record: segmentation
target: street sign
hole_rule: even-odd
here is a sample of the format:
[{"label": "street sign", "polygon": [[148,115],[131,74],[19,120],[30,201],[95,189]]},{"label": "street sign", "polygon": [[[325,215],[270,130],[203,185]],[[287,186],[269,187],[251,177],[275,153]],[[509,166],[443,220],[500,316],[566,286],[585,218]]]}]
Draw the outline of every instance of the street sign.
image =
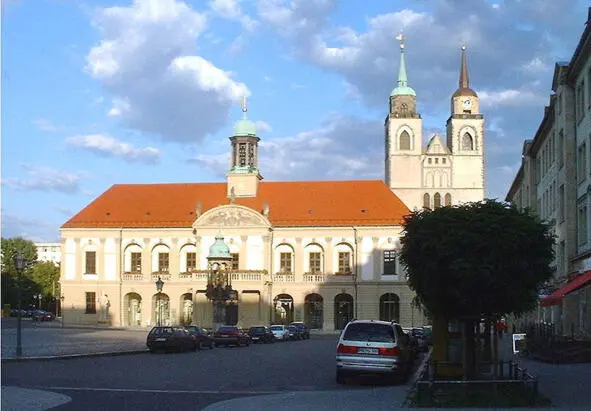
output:
[{"label": "street sign", "polygon": [[513,353],[516,354],[522,352],[526,349],[526,341],[527,343],[526,335],[525,333],[521,333],[519,334],[512,334],[513,349]]}]

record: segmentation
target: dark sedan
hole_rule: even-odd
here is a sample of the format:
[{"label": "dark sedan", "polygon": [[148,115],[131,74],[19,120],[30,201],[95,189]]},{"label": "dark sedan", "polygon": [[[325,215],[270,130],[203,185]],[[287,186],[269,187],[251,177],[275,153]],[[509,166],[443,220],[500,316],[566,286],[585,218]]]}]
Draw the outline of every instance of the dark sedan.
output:
[{"label": "dark sedan", "polygon": [[310,337],[310,331],[308,327],[302,322],[293,322],[289,325],[297,327],[298,329],[302,339],[309,339]]},{"label": "dark sedan", "polygon": [[195,338],[186,330],[180,327],[158,326],[153,328],[148,335],[147,338],[146,344],[150,352],[155,352],[159,350],[166,351],[184,351],[195,350],[197,346]]},{"label": "dark sedan", "polygon": [[214,334],[214,338],[216,346],[229,345],[244,346],[242,345],[248,346],[250,345],[251,339],[249,335],[245,333],[239,328],[235,326],[221,326]]},{"label": "dark sedan", "polygon": [[194,338],[196,342],[197,349],[204,349],[202,348],[207,347],[212,350],[215,346],[215,342],[213,337],[207,331],[200,327],[195,325],[191,325],[186,327],[186,329]]},{"label": "dark sedan", "polygon": [[250,328],[248,331],[249,336],[250,336],[253,343],[258,343],[256,342],[265,343],[275,343],[275,336],[268,327],[262,326],[255,326]]}]

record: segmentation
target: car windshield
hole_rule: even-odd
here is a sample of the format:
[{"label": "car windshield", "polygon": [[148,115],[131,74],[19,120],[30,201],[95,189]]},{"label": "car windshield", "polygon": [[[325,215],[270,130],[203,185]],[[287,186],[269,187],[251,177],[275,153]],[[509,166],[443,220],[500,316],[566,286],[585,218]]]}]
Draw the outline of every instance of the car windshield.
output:
[{"label": "car windshield", "polygon": [[218,331],[220,333],[228,333],[237,331],[238,330],[234,327],[220,327]]},{"label": "car windshield", "polygon": [[265,332],[265,327],[254,327],[250,328],[250,331],[253,332]]},{"label": "car windshield", "polygon": [[195,326],[191,326],[187,327],[187,329],[189,332],[196,333],[200,333],[201,331],[201,329],[199,327]]},{"label": "car windshield", "polygon": [[283,327],[281,326],[273,326],[269,328],[273,331],[282,331],[283,329]]},{"label": "car windshield", "polygon": [[154,328],[150,333],[151,335],[156,336],[164,336],[173,334],[173,328],[171,327],[157,327],[159,328]]},{"label": "car windshield", "polygon": [[363,323],[353,323],[348,326],[343,338],[350,341],[359,341],[382,342],[395,342],[395,335],[392,327],[383,324]]}]

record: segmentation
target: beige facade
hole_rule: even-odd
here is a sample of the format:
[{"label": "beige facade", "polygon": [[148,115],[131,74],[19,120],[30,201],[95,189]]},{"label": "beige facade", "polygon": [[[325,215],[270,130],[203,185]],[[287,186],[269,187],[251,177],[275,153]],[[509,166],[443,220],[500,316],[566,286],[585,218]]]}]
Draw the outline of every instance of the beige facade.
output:
[{"label": "beige facade", "polygon": [[417,108],[417,99],[415,95],[407,93],[406,89],[396,90],[390,98],[390,111],[385,121],[386,149],[386,182],[393,192],[412,210],[424,208],[432,209],[441,206],[482,200],[484,196],[484,118],[480,110],[478,96],[469,86],[466,58],[466,52],[463,48],[459,87],[451,98],[451,111],[446,127],[446,138],[445,143],[439,135],[432,136],[427,145],[423,146],[422,120]]},{"label": "beige facade", "polygon": [[[549,286],[550,290],[559,288],[564,284],[591,269],[591,235],[590,222],[591,176],[591,85],[591,39],[589,35],[591,28],[588,23],[570,62],[556,63],[550,103],[545,109],[543,118],[533,140],[527,140],[524,144],[522,163],[506,198],[521,208],[531,208],[544,220],[551,224],[552,230],[556,236],[554,265],[555,275]],[[567,294],[560,305],[544,303],[538,312],[538,320],[555,324],[559,333],[591,335],[591,314],[590,285]]]}]

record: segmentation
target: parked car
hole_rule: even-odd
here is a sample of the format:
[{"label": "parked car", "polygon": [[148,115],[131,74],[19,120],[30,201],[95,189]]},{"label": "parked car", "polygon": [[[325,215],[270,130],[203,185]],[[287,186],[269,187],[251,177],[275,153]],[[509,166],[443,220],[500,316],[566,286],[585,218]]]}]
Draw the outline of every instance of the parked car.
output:
[{"label": "parked car", "polygon": [[285,341],[289,340],[289,332],[286,327],[285,325],[272,325],[271,324],[270,329],[274,335],[276,340]]},{"label": "parked car", "polygon": [[212,349],[215,347],[215,341],[212,335],[202,328],[196,325],[190,325],[184,328],[192,335],[195,340],[196,345],[197,349],[201,349],[205,347]]},{"label": "parked car", "polygon": [[264,326],[252,326],[248,331],[249,336],[250,336],[253,343],[275,343],[275,337],[272,331],[268,327]]},{"label": "parked car", "polygon": [[338,341],[336,356],[336,382],[343,385],[346,375],[363,374],[380,374],[396,380],[405,378],[412,365],[414,355],[410,342],[410,337],[404,332],[398,323],[374,320],[353,320],[346,325]]},{"label": "parked car", "polygon": [[302,339],[309,339],[310,337],[310,331],[308,327],[302,322],[292,322],[290,325],[294,326],[298,328],[302,337]]},{"label": "parked car", "polygon": [[195,338],[186,330],[180,327],[161,326],[157,326],[152,328],[147,337],[146,345],[151,353],[161,350],[168,351],[184,351],[195,350],[197,347]]},{"label": "parked car", "polygon": [[248,346],[250,345],[251,339],[249,335],[245,333],[239,328],[235,326],[229,326],[221,326],[214,334],[214,338],[216,346],[229,345],[244,346],[242,345]]},{"label": "parked car", "polygon": [[34,310],[31,315],[31,318],[35,321],[51,321],[55,319],[55,316],[51,313],[44,310]]},{"label": "parked car", "polygon": [[299,329],[296,327],[292,325],[287,325],[286,328],[288,330],[289,336],[289,340],[298,340],[302,339],[302,336]]},{"label": "parked car", "polygon": [[429,345],[428,339],[424,329],[422,328],[411,328],[410,333],[411,337],[416,341],[417,349],[417,350],[422,352],[427,351],[428,351]]}]

